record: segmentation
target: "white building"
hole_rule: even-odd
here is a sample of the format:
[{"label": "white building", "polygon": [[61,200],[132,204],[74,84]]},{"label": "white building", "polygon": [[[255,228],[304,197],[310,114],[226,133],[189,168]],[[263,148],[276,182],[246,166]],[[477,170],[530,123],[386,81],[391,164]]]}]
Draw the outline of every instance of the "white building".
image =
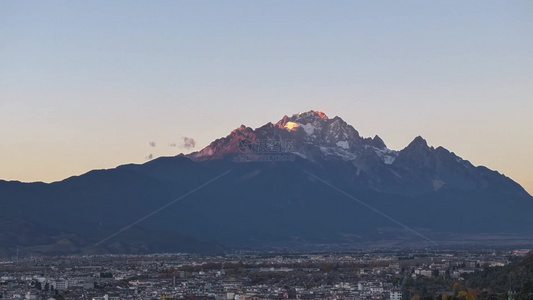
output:
[{"label": "white building", "polygon": [[61,291],[68,290],[69,286],[69,282],[68,280],[60,279],[55,281],[54,280],[51,284],[54,288],[56,290]]},{"label": "white building", "polygon": [[401,300],[402,296],[402,292],[398,290],[391,290],[390,293],[390,300]]},{"label": "white building", "polygon": [[120,298],[118,297],[109,296],[108,294],[103,295],[105,296],[99,297],[93,297],[92,300],[120,300]]},{"label": "white building", "polygon": [[433,273],[432,275],[432,270],[428,269],[422,269],[424,270],[420,270],[420,275],[422,275],[428,277],[432,277]]}]

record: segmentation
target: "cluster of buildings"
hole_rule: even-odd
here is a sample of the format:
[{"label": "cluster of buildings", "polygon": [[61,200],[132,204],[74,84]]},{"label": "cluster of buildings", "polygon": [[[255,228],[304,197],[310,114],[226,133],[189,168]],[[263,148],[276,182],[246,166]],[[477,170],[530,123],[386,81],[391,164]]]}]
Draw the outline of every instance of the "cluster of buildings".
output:
[{"label": "cluster of buildings", "polygon": [[451,251],[425,252],[421,251],[416,253],[390,252],[366,252],[335,254],[318,253],[252,254],[236,254],[220,256],[201,256],[184,254],[84,256],[32,258],[21,259],[17,262],[0,261],[0,298],[8,300],[15,299],[66,299],[89,299],[107,300],[130,299],[233,300],[397,300],[409,298],[402,286],[408,277],[414,280],[424,277],[448,277],[460,280],[464,273],[474,272],[489,266],[500,266],[508,263],[508,252],[493,252],[471,253],[464,251]]}]

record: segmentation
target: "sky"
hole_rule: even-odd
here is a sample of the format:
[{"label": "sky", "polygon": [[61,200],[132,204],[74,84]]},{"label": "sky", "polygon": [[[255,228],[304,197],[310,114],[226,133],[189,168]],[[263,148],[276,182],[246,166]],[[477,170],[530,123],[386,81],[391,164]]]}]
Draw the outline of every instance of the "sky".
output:
[{"label": "sky", "polygon": [[[533,194],[533,2],[526,1],[200,1],[14,1],[0,1],[0,179],[51,182],[97,169],[112,168],[125,163],[142,163],[152,158],[198,150],[242,124],[255,128],[301,111],[321,110],[331,117],[337,115],[356,128],[363,137],[379,135],[391,149],[400,150],[420,134],[433,146],[442,146],[477,165],[483,165],[509,176]],[[193,139],[195,144],[182,145],[185,138]]]}]

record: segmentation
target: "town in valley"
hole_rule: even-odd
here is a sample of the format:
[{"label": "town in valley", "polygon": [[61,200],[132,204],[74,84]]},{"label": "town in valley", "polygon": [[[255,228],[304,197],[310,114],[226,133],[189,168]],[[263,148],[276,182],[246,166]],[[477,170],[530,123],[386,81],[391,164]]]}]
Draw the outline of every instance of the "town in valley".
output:
[{"label": "town in valley", "polygon": [[[499,299],[489,297],[492,290],[468,288],[467,284],[469,275],[486,269],[503,267],[528,255],[529,249],[510,250],[478,249],[446,250],[423,249],[419,250],[385,250],[318,253],[292,252],[249,252],[235,251],[231,254],[205,256],[185,253],[140,255],[96,255],[29,257],[15,257],[0,260],[0,299],[91,299],[95,300],[136,299],[230,300],[379,300],[422,299]],[[512,298],[513,294],[512,288],[507,294]]]}]

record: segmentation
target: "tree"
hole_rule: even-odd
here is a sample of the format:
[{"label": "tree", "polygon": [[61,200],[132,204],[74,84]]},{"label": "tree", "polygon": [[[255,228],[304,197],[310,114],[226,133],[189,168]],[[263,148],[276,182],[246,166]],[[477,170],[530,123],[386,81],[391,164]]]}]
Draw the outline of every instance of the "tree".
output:
[{"label": "tree", "polygon": [[478,291],[474,289],[467,289],[469,290],[464,290],[460,291],[458,295],[460,299],[471,300],[476,300]]},{"label": "tree", "polygon": [[456,293],[461,289],[461,285],[459,281],[455,281],[453,284],[452,288],[453,288],[454,293]]},{"label": "tree", "polygon": [[527,281],[522,287],[520,291],[517,295],[517,300],[528,300],[533,299],[533,282],[531,281]]}]

